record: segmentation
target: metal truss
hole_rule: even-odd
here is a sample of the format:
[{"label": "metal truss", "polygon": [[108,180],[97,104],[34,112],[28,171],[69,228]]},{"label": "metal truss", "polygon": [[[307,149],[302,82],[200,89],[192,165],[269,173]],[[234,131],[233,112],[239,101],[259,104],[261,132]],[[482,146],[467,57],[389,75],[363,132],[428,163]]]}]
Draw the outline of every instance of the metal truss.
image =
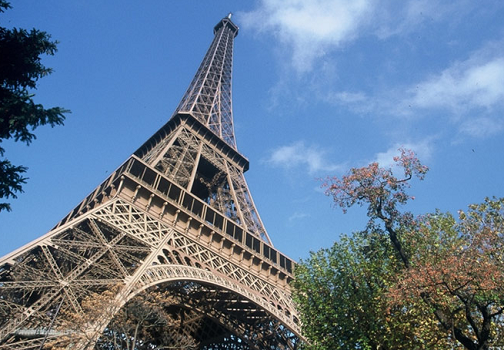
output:
[{"label": "metal truss", "polygon": [[222,20],[214,29],[215,37],[196,74],[187,91],[184,95],[175,113],[186,112],[190,113],[232,147],[236,149],[236,144],[234,134],[232,110],[232,88],[231,84],[232,80],[232,57],[234,38],[238,33],[238,27],[228,17]]},{"label": "metal truss", "polygon": [[[185,298],[181,307],[190,311],[195,322],[186,323],[184,332],[203,348],[209,340],[237,339],[251,349],[263,349],[266,343],[279,349],[294,349],[299,342],[299,327],[287,284],[269,269],[267,275],[261,267],[264,258],[257,254],[246,257],[245,251],[223,249],[225,237],[209,236],[186,228],[193,221],[179,215],[161,221],[122,197],[125,193],[119,192],[117,197],[101,205],[77,219],[52,232],[43,239],[24,248],[20,253],[9,256],[2,263],[0,273],[0,314],[4,316],[0,331],[4,348],[32,348],[36,341],[26,338],[28,333],[54,337],[57,333],[49,333],[48,324],[58,325],[58,317],[54,323],[53,317],[58,304],[64,312],[83,313],[79,303],[86,297],[120,285],[120,293],[123,304],[142,291],[154,287],[173,291],[175,297]],[[93,339],[97,339],[110,319],[100,319],[100,327]],[[214,329],[214,334],[207,329]]]},{"label": "metal truss", "polygon": [[243,166],[229,159],[226,154],[227,150],[225,145],[222,150],[214,147],[212,140],[198,133],[193,125],[181,123],[172,133],[150,149],[142,158],[146,162],[174,182],[197,195],[203,200],[251,232],[259,238],[272,245],[271,239],[265,229],[254,203],[243,174],[245,170]]},{"label": "metal truss", "polygon": [[[75,335],[68,325],[68,315],[84,315],[86,322],[85,337],[71,343],[71,349],[106,348],[105,337],[119,310],[141,298],[142,294],[153,290],[167,292],[171,298],[163,305],[168,327],[172,330],[167,341],[171,348],[189,346],[200,349],[297,349],[303,340],[289,285],[293,278],[294,262],[274,248],[255,207],[244,176],[249,161],[236,150],[232,123],[231,88],[232,44],[238,29],[227,17],[215,27],[215,38],[196,76],[173,117],[126,161],[48,233],[0,260],[0,349],[41,349],[52,341]],[[108,292],[113,294],[111,306],[90,311],[84,306],[86,301],[98,298]]]}]

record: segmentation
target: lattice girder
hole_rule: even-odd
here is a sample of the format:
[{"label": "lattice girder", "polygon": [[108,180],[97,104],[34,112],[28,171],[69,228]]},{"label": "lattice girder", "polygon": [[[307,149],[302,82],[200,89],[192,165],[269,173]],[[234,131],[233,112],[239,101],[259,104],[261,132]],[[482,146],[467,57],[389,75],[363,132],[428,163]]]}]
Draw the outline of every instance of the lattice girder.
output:
[{"label": "lattice girder", "polygon": [[[17,259],[20,263],[10,266],[4,265],[1,276],[3,283],[0,287],[1,296],[12,295],[6,291],[17,291],[33,297],[34,290],[41,296],[31,304],[16,304],[17,310],[25,310],[20,316],[9,316],[9,323],[1,326],[0,334],[7,338],[16,329],[41,329],[43,323],[49,321],[47,317],[40,317],[63,300],[63,309],[77,309],[79,301],[94,292],[110,288],[120,282],[129,290],[134,291],[169,281],[194,281],[215,285],[242,296],[262,310],[265,316],[280,320],[290,332],[299,328],[292,318],[294,311],[288,291],[280,291],[288,285],[279,288],[276,277],[269,281],[267,277],[254,274],[250,268],[260,270],[260,264],[254,262],[257,257],[244,259],[242,253],[236,254],[225,249],[213,239],[187,231],[187,225],[191,220],[176,213],[174,217],[165,217],[160,221],[135,205],[120,199],[122,195],[130,197],[125,189],[116,199],[105,203],[72,222],[58,229],[45,240],[25,249]],[[23,268],[29,271],[18,276],[47,276],[41,280],[10,280],[6,278],[10,273]],[[30,262],[38,249],[40,257],[45,256],[47,261],[40,267]],[[128,263],[140,265],[136,270],[128,267]],[[159,264],[163,259],[177,264]],[[256,323],[248,323],[250,329],[258,328]],[[149,255],[151,260],[150,265],[145,265]],[[142,201],[136,198],[135,203],[141,205]],[[121,254],[126,254],[130,257],[126,260]],[[0,305],[2,312],[8,312]],[[128,244],[120,244],[126,240]]]},{"label": "lattice girder", "polygon": [[[166,137],[172,141],[168,142],[161,142],[154,146],[143,156],[143,161],[148,160],[153,167],[171,180],[187,190],[198,193],[197,186],[207,187],[209,193],[205,196],[201,194],[200,198],[210,203],[212,199],[212,206],[225,213],[230,218],[243,225],[248,230],[272,246],[272,243],[255,206],[243,173],[245,170],[242,165],[229,158],[226,149],[220,150],[216,148],[213,140],[205,137],[209,135],[199,133],[193,126],[182,122],[178,127],[171,131]],[[206,176],[199,170],[210,167],[207,163],[216,168]],[[223,173],[222,182],[212,184],[219,173]]]},{"label": "lattice girder", "polygon": [[205,125],[229,145],[236,150],[236,144],[234,133],[232,111],[232,88],[231,84],[232,66],[232,57],[234,38],[237,35],[238,29],[229,19],[223,19],[216,28],[214,39],[203,60],[194,78],[176,110],[175,114],[181,112],[188,112]]},{"label": "lattice girder", "polygon": [[[285,329],[278,329],[278,322],[273,319],[262,309],[239,294],[216,286],[200,284],[184,280],[178,282],[157,284],[157,288],[172,291],[177,300],[178,306],[195,315],[193,323],[188,324],[184,332],[191,335],[203,350],[210,345],[213,350],[215,344],[227,337],[234,338],[234,345],[243,344],[248,344],[243,348],[260,349],[270,348],[281,349],[296,349],[296,342],[291,339],[293,334]],[[213,325],[212,333],[207,329],[204,338],[196,333],[201,333],[201,327],[209,328],[209,324]],[[274,338],[281,333],[285,335],[280,335],[281,340]],[[191,288],[186,288],[187,284]],[[224,328],[228,331],[223,332]]]},{"label": "lattice girder", "polygon": [[[75,312],[82,312],[79,303],[82,299],[94,291],[102,290],[124,280],[129,274],[123,263],[118,259],[110,259],[110,252],[114,250],[115,244],[120,246],[119,252],[124,253],[126,249],[135,252],[129,255],[136,265],[140,265],[141,259],[147,253],[140,243],[102,222],[98,224],[95,217],[89,216],[75,223],[78,233],[87,232],[83,239],[77,234],[68,234],[74,228],[68,227],[55,232],[42,241],[25,248],[23,253],[13,259],[17,264],[2,264],[0,275],[0,291],[2,299],[18,306],[18,312],[12,313],[2,310],[10,315],[0,325],[0,336],[4,337],[21,327],[36,328],[43,327],[38,323],[47,321],[39,317],[53,311],[56,304],[62,302],[64,309]],[[66,242],[66,245],[73,246],[74,252],[59,246],[55,242]],[[70,241],[79,237],[79,245],[73,245]],[[95,241],[100,241],[102,245],[96,246]],[[135,246],[140,245],[141,249],[137,250]],[[108,237],[104,236],[105,229]],[[86,245],[86,241],[92,244]],[[117,252],[112,253],[117,256]]]},{"label": "lattice girder", "polygon": [[[83,314],[87,322],[83,338],[72,343],[72,349],[91,349],[107,330],[107,326],[120,309],[140,296],[143,291],[154,289],[168,291],[173,299],[166,305],[168,326],[177,330],[169,340],[172,347],[194,344],[200,349],[296,349],[302,339],[289,285],[293,278],[294,262],[274,248],[261,220],[243,175],[248,169],[248,160],[237,151],[233,127],[231,87],[233,40],[239,30],[227,17],[214,28],[215,38],[189,88],[171,119],[48,233],[0,260],[0,349],[40,349],[48,342],[72,333],[64,319],[71,314]],[[112,292],[111,306],[90,311],[85,307],[87,300],[102,296]]]}]

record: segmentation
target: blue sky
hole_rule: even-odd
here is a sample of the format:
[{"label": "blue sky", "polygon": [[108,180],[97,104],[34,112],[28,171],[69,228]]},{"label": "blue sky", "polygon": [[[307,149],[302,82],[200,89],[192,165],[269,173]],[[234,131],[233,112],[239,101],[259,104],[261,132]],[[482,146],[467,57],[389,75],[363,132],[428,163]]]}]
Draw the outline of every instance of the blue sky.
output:
[{"label": "blue sky", "polygon": [[46,65],[55,69],[53,74],[40,80],[35,99],[47,106],[62,106],[72,111],[63,127],[37,129],[37,140],[30,146],[5,141],[6,157],[14,163],[28,166],[28,181],[18,199],[11,201],[13,212],[0,212],[0,257],[47,232],[170,118],[213,38],[213,26],[230,11],[240,31],[235,41],[233,81],[233,108],[238,149],[250,160],[250,169],[245,175],[258,211],[275,246],[293,259],[307,258],[309,251],[329,246],[342,234],[362,229],[366,223],[365,210],[356,208],[343,215],[322,192],[318,178],[344,174],[350,168],[363,166],[375,160],[386,166],[400,146],[412,148],[431,170],[424,181],[412,184],[411,193],[417,198],[405,208],[417,214],[439,210],[455,212],[489,196],[504,197],[504,2],[499,0],[465,1],[404,0],[400,1],[342,0],[178,1],[152,0],[141,4],[131,1],[12,1],[13,8],[0,16],[0,26],[42,29],[60,42],[56,56],[43,59]]}]

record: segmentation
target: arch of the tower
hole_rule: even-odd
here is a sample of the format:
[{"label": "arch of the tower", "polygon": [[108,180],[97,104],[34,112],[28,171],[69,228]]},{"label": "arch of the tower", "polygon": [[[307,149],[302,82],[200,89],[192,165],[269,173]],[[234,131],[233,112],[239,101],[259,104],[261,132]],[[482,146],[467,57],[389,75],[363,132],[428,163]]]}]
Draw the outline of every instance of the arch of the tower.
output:
[{"label": "arch of the tower", "polygon": [[[129,291],[131,299],[143,290],[165,286],[173,289],[181,300],[171,311],[174,322],[181,319],[175,310],[182,311],[197,321],[179,331],[201,344],[212,339],[228,345],[212,346],[213,349],[254,348],[243,344],[281,344],[286,348],[293,348],[296,342],[290,340],[298,330],[288,287],[277,271],[273,269],[243,248],[238,248],[239,242],[234,243],[217,231],[203,230],[203,226],[189,216],[174,212],[175,217],[165,221],[156,220],[149,211],[139,210],[137,201],[135,205],[117,196],[97,206],[82,216],[63,224],[7,260],[0,270],[0,316],[1,347],[22,343],[19,348],[34,349],[39,347],[44,335],[57,339],[59,319],[66,314],[85,314],[82,301],[91,296],[112,290],[114,286],[121,286],[121,290]],[[184,294],[189,286],[198,286],[193,295]]]},{"label": "arch of the tower", "polygon": [[[41,335],[50,333],[52,323],[58,313],[82,313],[81,301],[90,295],[110,290],[114,285],[122,285],[128,291],[140,290],[171,281],[192,281],[202,286],[214,286],[221,296],[231,294],[239,297],[240,305],[256,305],[267,325],[255,324],[255,330],[269,327],[288,339],[290,330],[299,335],[299,327],[290,295],[288,283],[292,276],[292,262],[279,252],[194,195],[169,182],[164,176],[149,168],[137,158],[132,157],[91,194],[50,232],[2,260],[0,273],[0,346],[22,341],[31,342],[31,333]],[[227,332],[235,338],[253,323],[244,322]],[[207,319],[223,320],[208,311]]]},{"label": "arch of the tower", "polygon": [[[140,280],[128,294],[118,299],[116,316],[111,318],[103,329],[97,343],[103,345],[110,342],[114,327],[121,327],[120,322],[124,322],[124,315],[135,311],[142,317],[142,303],[152,314],[154,309],[161,309],[161,315],[153,315],[151,321],[162,325],[155,329],[155,324],[144,325],[150,330],[148,336],[156,339],[138,339],[138,341],[151,342],[155,346],[164,346],[174,348],[203,349],[296,349],[299,344],[299,338],[279,320],[278,314],[264,300],[260,300],[242,287],[223,278],[216,278],[211,272],[183,265],[154,265],[144,274],[149,276]],[[151,306],[154,301],[156,306]]]}]

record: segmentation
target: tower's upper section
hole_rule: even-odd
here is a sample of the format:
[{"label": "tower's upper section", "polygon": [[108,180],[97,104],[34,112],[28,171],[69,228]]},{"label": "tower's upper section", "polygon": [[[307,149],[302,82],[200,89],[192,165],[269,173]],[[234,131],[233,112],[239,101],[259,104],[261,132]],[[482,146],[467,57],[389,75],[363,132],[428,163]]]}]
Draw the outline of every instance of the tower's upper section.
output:
[{"label": "tower's upper section", "polygon": [[214,38],[197,72],[177,108],[174,115],[181,112],[186,112],[192,115],[216,134],[230,146],[236,149],[236,143],[234,133],[232,107],[232,69],[233,47],[234,39],[238,33],[238,28],[231,20],[231,13],[219,22],[214,28]]}]

